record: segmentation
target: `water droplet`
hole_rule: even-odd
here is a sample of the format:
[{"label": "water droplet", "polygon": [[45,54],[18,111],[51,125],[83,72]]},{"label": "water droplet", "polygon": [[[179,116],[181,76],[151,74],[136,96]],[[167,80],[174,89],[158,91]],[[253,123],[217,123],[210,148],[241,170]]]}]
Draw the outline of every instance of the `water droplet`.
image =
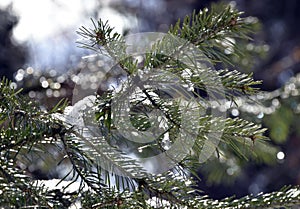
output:
[{"label": "water droplet", "polygon": [[14,82],[13,81],[10,85],[11,90],[12,89],[16,89],[17,88],[17,84]]},{"label": "water droplet", "polygon": [[29,74],[33,74],[34,70],[32,67],[29,67],[26,69],[26,73]]},{"label": "water droplet", "polygon": [[264,117],[264,113],[262,112],[260,112],[257,116],[257,118],[262,119]]},{"label": "water droplet", "polygon": [[44,82],[43,80],[41,84],[43,88],[47,88],[49,85],[48,81],[44,80]]},{"label": "water droplet", "polygon": [[233,115],[231,116],[237,117],[239,114],[239,110],[237,109],[232,109],[231,114]]},{"label": "water droplet", "polygon": [[280,151],[277,153],[277,158],[278,160],[282,160],[286,157],[285,156],[284,152]]}]

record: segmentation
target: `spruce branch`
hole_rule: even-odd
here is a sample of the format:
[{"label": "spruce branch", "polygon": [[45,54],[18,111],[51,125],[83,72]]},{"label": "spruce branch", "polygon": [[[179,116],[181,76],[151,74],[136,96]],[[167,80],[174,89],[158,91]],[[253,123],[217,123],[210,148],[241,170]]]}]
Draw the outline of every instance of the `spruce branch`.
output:
[{"label": "spruce branch", "polygon": [[[154,44],[144,55],[144,62],[140,63],[126,53],[126,45],[122,36],[114,32],[107,22],[92,20],[93,30],[82,26],[77,33],[87,40],[79,44],[113,59],[126,74],[128,81],[136,83],[138,90],[135,98],[130,98],[129,122],[139,131],[146,131],[151,127],[150,114],[154,110],[159,111],[166,120],[159,120],[160,126],[169,126],[157,138],[155,142],[140,144],[131,142],[118,132],[118,123],[114,122],[112,101],[126,91],[126,84],[118,92],[114,90],[98,96],[93,104],[96,108],[95,115],[82,115],[78,112],[73,113],[87,120],[85,130],[66,120],[68,113],[63,112],[68,102],[62,101],[49,111],[42,111],[39,105],[20,95],[20,91],[13,90],[8,80],[4,79],[0,82],[0,125],[1,129],[0,156],[0,203],[5,206],[18,208],[36,205],[51,208],[67,208],[79,198],[84,208],[229,208],[254,208],[285,207],[300,204],[300,197],[299,187],[286,187],[279,191],[267,194],[251,195],[238,199],[232,197],[221,200],[212,200],[197,190],[197,171],[201,165],[199,161],[204,148],[220,155],[247,159],[250,154],[266,151],[261,145],[267,139],[264,135],[266,128],[241,118],[220,118],[209,114],[198,117],[196,127],[184,127],[182,116],[183,111],[178,98],[171,102],[168,90],[148,86],[137,76],[138,72],[158,68],[178,76],[176,82],[181,85],[191,85],[195,105],[199,108],[210,110],[219,106],[211,103],[223,104],[216,96],[209,102],[198,90],[206,91],[208,87],[217,95],[220,87],[212,74],[218,78],[227,98],[247,96],[258,92],[256,85],[261,83],[252,79],[252,74],[243,74],[236,70],[225,69],[214,72],[207,66],[201,68],[195,63],[188,65],[178,58],[183,55],[181,51],[188,51],[189,43],[193,44],[204,52],[208,60],[231,64],[231,57],[223,50],[233,50],[238,56],[243,54],[237,47],[235,39],[250,40],[251,26],[242,16],[240,12],[230,7],[225,7],[221,11],[205,9],[186,17],[182,22],[178,21],[169,31],[170,37],[166,37]],[[59,163],[66,162],[72,167],[59,183],[70,180],[64,189],[48,189],[34,183],[33,178],[17,165],[22,162],[24,155],[34,152],[42,155],[47,148],[45,144],[59,146],[64,157]],[[180,129],[194,137],[195,143],[188,151],[185,158],[177,161],[172,159],[176,164],[174,168],[160,174],[149,174],[141,164],[139,158],[128,157],[132,153],[141,159],[168,151],[163,142],[165,135],[169,144],[173,145],[178,138]],[[79,182],[79,189],[74,192],[68,192],[67,188]],[[220,135],[220,143],[204,146],[207,140],[216,141]],[[101,168],[101,162],[112,165],[113,169]],[[186,40],[183,44],[176,45],[176,37]],[[186,60],[192,60],[192,55],[187,52],[184,56]],[[97,126],[90,121],[96,117]],[[171,83],[166,80],[161,80],[166,85]],[[196,135],[193,128],[200,128]],[[198,60],[203,61],[203,57],[199,55]],[[162,53],[169,52],[170,57]]]},{"label": "spruce branch", "polygon": [[189,41],[198,47],[210,58],[214,61],[233,65],[232,58],[224,53],[226,50],[239,56],[243,56],[243,52],[238,48],[238,44],[236,44],[236,39],[243,40],[251,40],[251,35],[254,23],[248,21],[240,16],[243,14],[230,6],[223,6],[221,12],[217,6],[213,6],[210,10],[206,8],[197,13],[194,11],[191,16],[186,16],[183,21],[178,20],[176,24],[170,28],[169,33],[173,34]]}]

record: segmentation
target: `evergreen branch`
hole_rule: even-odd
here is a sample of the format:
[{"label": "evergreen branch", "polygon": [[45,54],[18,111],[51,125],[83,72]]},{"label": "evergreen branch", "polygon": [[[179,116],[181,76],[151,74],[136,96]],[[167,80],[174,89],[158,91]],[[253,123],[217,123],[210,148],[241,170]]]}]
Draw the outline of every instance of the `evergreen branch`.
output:
[{"label": "evergreen branch", "polygon": [[[258,115],[256,114],[262,113],[268,115],[272,114],[282,106],[280,104],[285,102],[292,98],[296,99],[299,97],[300,85],[298,81],[300,74],[298,74],[290,79],[284,86],[275,90],[270,92],[266,92],[260,91],[256,94],[248,97],[243,96],[235,97],[234,100],[237,105],[227,108],[228,111],[233,108],[237,108],[242,112]],[[226,106],[224,101],[220,101],[220,106]],[[294,111],[297,112],[297,110]]]},{"label": "evergreen branch", "polygon": [[[45,205],[49,208],[51,203],[55,203],[58,207],[60,203],[53,199],[47,199],[46,195],[47,191],[42,187],[34,185],[28,175],[26,175],[22,169],[17,167],[17,162],[23,161],[22,157],[29,153],[32,147],[37,144],[42,144],[47,137],[51,137],[55,138],[60,131],[57,121],[53,120],[50,114],[44,112],[39,109],[38,105],[28,99],[20,94],[21,90],[16,91],[11,87],[11,83],[6,79],[4,77],[0,83],[0,123],[1,131],[0,154],[1,158],[0,163],[1,167],[0,176],[0,182],[1,188],[6,188],[1,192],[0,202],[2,206],[8,205],[10,207],[18,208],[25,205]],[[60,110],[60,105],[58,105],[56,110]]]},{"label": "evergreen branch", "polygon": [[220,14],[214,11],[210,11],[206,8],[198,13],[197,15],[195,10],[191,16],[186,16],[182,22],[182,26],[180,28],[181,22],[180,20],[176,23],[174,27],[172,25],[169,32],[173,34],[178,35],[182,38],[189,40],[192,44],[199,45],[207,40],[214,39],[220,35],[224,35],[224,33],[229,33],[237,26],[241,23],[239,18],[240,12],[233,10],[230,6],[226,6]]},{"label": "evergreen branch", "polygon": [[[267,148],[263,143],[267,138],[263,135],[266,130],[259,125],[253,123],[242,119],[221,118],[206,116],[199,119],[199,127],[200,127],[198,136],[195,141],[191,152],[180,164],[190,172],[193,173],[194,170],[200,167],[208,167],[210,162],[212,165],[218,166],[211,162],[214,159],[211,157],[221,158],[226,162],[226,160],[232,158],[232,154],[236,154],[240,158],[247,160],[249,156],[261,157],[270,153],[274,154],[274,149],[269,145],[268,147],[269,151],[263,149]],[[204,164],[200,162],[207,157],[210,157],[210,160]],[[221,163],[218,158],[216,164],[220,164],[218,168],[222,168]],[[213,156],[206,156],[206,154],[210,154]],[[231,151],[228,153],[228,148]],[[222,156],[219,156],[221,152]]]},{"label": "evergreen branch", "polygon": [[[74,143],[74,140],[79,141],[84,141],[78,144],[73,148],[76,152],[68,157],[74,158],[74,154],[78,152],[80,148],[84,149],[89,148],[91,155],[86,152],[81,152],[84,154],[84,158],[90,159],[90,167],[94,167],[98,160],[101,166],[102,161],[105,161],[105,164],[110,165],[113,171],[107,170],[107,174],[114,171],[116,173],[121,173],[126,176],[142,175],[144,170],[135,159],[128,157],[121,152],[114,148],[106,144],[100,136],[96,137],[87,136],[81,135],[77,132],[72,132],[76,137],[73,136],[71,142]],[[83,160],[79,157],[79,162],[81,165]],[[84,180],[88,182],[87,178],[81,178]],[[78,163],[74,162],[73,165],[77,165]],[[126,179],[128,178],[122,178],[122,181]],[[118,185],[116,186],[120,188],[122,186]],[[109,181],[104,182],[109,184]],[[143,173],[147,176],[146,172]],[[81,140],[77,140],[77,138]],[[110,186],[112,185],[107,185]]]},{"label": "evergreen branch", "polygon": [[94,27],[93,29],[88,29],[83,26],[76,32],[87,40],[88,40],[88,43],[78,42],[81,47],[88,48],[92,49],[103,54],[107,53],[115,62],[115,63],[119,64],[122,69],[129,75],[133,74],[136,69],[136,63],[133,62],[131,57],[126,54],[126,48],[125,43],[123,39],[120,34],[116,33],[117,32],[112,33],[114,28],[110,27],[106,21],[105,23],[100,19],[96,25],[95,20],[91,19]]},{"label": "evergreen branch", "polygon": [[[3,161],[5,157],[1,156],[1,162],[0,160],[1,165],[0,170],[0,185],[1,189],[0,198],[0,202],[1,206],[12,208],[18,208],[25,205],[43,205],[51,208],[50,203],[54,201],[50,200],[50,201],[44,196],[45,192],[44,188],[33,185],[30,178],[22,171],[15,168],[15,162],[12,162],[12,160],[7,160]],[[4,161],[9,161],[8,163]]]},{"label": "evergreen branch", "polygon": [[183,172],[181,171],[178,172],[175,168],[174,171],[170,171],[160,175],[154,176],[138,181],[139,185],[140,191],[144,191],[150,198],[155,197],[159,199],[167,201],[171,204],[178,204],[190,208],[195,208],[189,204],[188,200],[193,197],[193,195],[198,191],[192,188],[197,186],[192,178],[185,175],[179,174]]},{"label": "evergreen branch", "polygon": [[226,198],[220,201],[210,199],[206,196],[197,198],[193,201],[195,206],[199,208],[216,209],[224,209],[243,208],[247,209],[258,208],[288,208],[293,206],[300,205],[300,191],[299,186],[293,187],[287,186],[278,191],[264,194],[263,192],[256,196],[252,195],[246,196],[242,198],[238,199],[230,198]]},{"label": "evergreen branch", "polygon": [[[137,76],[132,78],[140,90],[140,94],[129,102],[134,106],[131,110],[134,125],[140,132],[148,129],[151,125],[147,118],[147,113],[156,110],[160,111],[166,119],[168,127],[158,138],[157,142],[140,145],[129,143],[129,150],[121,146],[128,142],[117,130],[118,124],[113,124],[111,101],[119,94],[104,95],[96,104],[98,111],[95,115],[99,126],[91,127],[86,124],[84,129],[80,130],[73,124],[69,124],[64,120],[56,119],[55,114],[62,111],[67,103],[61,102],[48,112],[41,111],[37,104],[30,102],[13,89],[8,81],[4,79],[0,84],[0,125],[1,129],[0,156],[0,186],[6,189],[0,193],[0,203],[7,205],[14,204],[19,207],[30,204],[35,205],[39,204],[58,207],[67,207],[72,203],[64,197],[72,195],[78,197],[82,196],[82,202],[85,207],[92,208],[153,208],[152,197],[161,202],[155,206],[166,208],[239,208],[272,207],[287,206],[300,204],[300,197],[299,187],[282,189],[281,191],[253,196],[247,196],[240,199],[228,198],[220,201],[197,195],[198,190],[192,189],[198,185],[185,173],[188,172],[196,176],[199,165],[199,157],[207,140],[221,142],[219,148],[215,142],[210,143],[206,149],[218,152],[225,151],[246,158],[248,153],[244,151],[242,145],[246,145],[246,149],[266,138],[263,136],[265,129],[251,122],[241,119],[223,119],[209,115],[199,118],[199,126],[186,128],[182,122],[180,105],[175,102],[166,102],[169,92],[153,88],[147,88]],[[179,59],[192,43],[209,57],[209,61],[218,61],[224,63],[231,64],[231,57],[223,50],[231,50],[229,54],[244,55],[238,49],[234,39],[250,40],[250,25],[240,17],[241,13],[229,6],[219,11],[212,9],[210,12],[206,9],[185,18],[182,23],[178,21],[176,25],[170,28],[169,34],[174,36],[166,37],[153,45],[152,49],[147,52],[142,67],[150,69],[159,68],[178,76],[177,83],[193,87],[194,95],[197,100],[197,108],[214,108],[197,90],[211,89],[216,94],[223,87],[227,98],[237,94],[244,95],[256,93],[255,85],[261,83],[253,80],[252,75],[243,74],[237,71],[221,70],[214,72],[208,67],[202,69],[193,61],[190,66]],[[16,167],[16,162],[21,162],[24,153],[34,150],[43,151],[38,147],[50,138],[62,143],[66,158],[71,163],[72,169],[61,181],[71,177],[71,181],[67,187],[80,180],[80,185],[78,191],[69,193],[64,190],[47,190],[39,185],[34,186],[31,181],[20,168]],[[81,27],[77,33],[86,39],[88,43],[80,43],[82,47],[88,48],[109,56],[119,65],[130,79],[135,75],[139,67],[136,61],[126,54],[126,47],[124,39],[105,22],[92,20],[94,28]],[[163,148],[161,139],[167,132],[170,144],[177,139],[178,128],[195,137],[195,143],[185,159],[177,163],[177,167],[163,174],[152,176],[145,171],[139,160],[133,159],[126,154],[134,153],[135,148],[143,150],[138,157],[149,154],[147,150],[154,154],[164,152],[168,149]],[[184,61],[193,59],[193,54],[186,52]],[[178,44],[175,40],[176,36],[185,39],[184,43]],[[102,163],[111,165],[112,169],[102,168]],[[194,128],[200,129],[198,135],[192,134]],[[203,61],[203,57],[198,56],[196,62]],[[110,182],[113,174],[115,178],[115,183]],[[82,191],[85,186],[89,187],[87,191]],[[127,177],[117,176],[121,173]],[[214,102],[219,102],[216,96]],[[16,202],[21,197],[22,202]],[[137,179],[136,175],[143,176]]]},{"label": "evergreen branch", "polygon": [[245,94],[253,94],[257,92],[258,90],[259,89],[252,86],[254,86],[263,83],[260,81],[255,81],[253,78],[252,73],[248,74],[245,74],[235,70],[228,71],[230,70],[224,69],[226,70],[221,70],[217,71],[217,73],[220,78],[225,89],[233,90],[241,92]]},{"label": "evergreen branch", "polygon": [[[255,196],[254,195],[250,195],[237,199],[233,197],[226,198],[222,200],[218,200],[210,199],[207,195],[202,196],[198,196],[188,199],[181,201],[174,201],[174,202],[162,199],[161,196],[155,197],[156,201],[153,201],[154,197],[144,202],[145,198],[140,192],[128,193],[125,192],[113,198],[106,198],[111,200],[106,202],[94,203],[92,208],[98,208],[101,206],[109,206],[112,208],[136,208],[141,209],[164,208],[185,208],[214,209],[228,209],[241,208],[245,209],[264,208],[287,208],[298,205],[300,204],[300,191],[299,187],[283,187],[280,191],[268,193],[261,193]],[[93,196],[88,198],[84,198],[87,203],[89,198],[100,201],[98,196]],[[156,206],[153,207],[154,203]]]},{"label": "evergreen branch", "polygon": [[[5,78],[1,83],[1,92],[0,96],[1,100],[0,105],[1,110],[0,115],[0,119],[1,135],[3,138],[0,145],[0,152],[4,151],[8,151],[11,149],[15,149],[19,150],[20,147],[24,147],[26,144],[29,148],[35,143],[41,142],[44,138],[53,137],[61,131],[60,126],[56,121],[52,119],[50,114],[42,111],[39,109],[37,104],[25,97],[21,95],[19,95],[20,91],[15,91],[9,87],[9,83]],[[64,107],[58,105],[56,111],[61,111]]]},{"label": "evergreen branch", "polygon": [[198,13],[194,11],[192,15],[186,16],[182,22],[179,20],[175,25],[170,27],[169,33],[189,41],[191,43],[199,47],[200,50],[204,52],[204,54],[214,61],[221,62],[233,65],[232,59],[223,52],[227,50],[230,54],[234,53],[239,56],[243,56],[243,52],[238,49],[238,44],[235,43],[235,39],[243,39],[250,40],[251,29],[254,24],[248,22],[243,18],[239,17],[242,13],[231,7],[222,5],[221,9],[213,6],[210,11],[206,8]]},{"label": "evergreen branch", "polygon": [[[72,165],[72,166],[76,176],[77,174],[78,176],[74,178],[74,182],[80,177],[84,183],[90,187],[93,190],[97,192],[101,193],[101,188],[96,187],[96,185],[92,183],[90,182],[92,181],[87,180],[87,176],[90,169],[88,168],[93,166],[87,161],[87,160],[84,155],[84,153],[82,153],[82,158],[79,157],[79,158],[76,156],[80,155],[80,151],[75,147],[72,148],[72,145],[68,144],[65,139],[66,136],[62,135],[61,138],[62,141],[64,146],[64,149]],[[99,181],[101,182],[102,179],[100,177]],[[79,184],[83,186],[85,185],[83,184]],[[83,188],[79,188],[79,192],[81,189]]]}]

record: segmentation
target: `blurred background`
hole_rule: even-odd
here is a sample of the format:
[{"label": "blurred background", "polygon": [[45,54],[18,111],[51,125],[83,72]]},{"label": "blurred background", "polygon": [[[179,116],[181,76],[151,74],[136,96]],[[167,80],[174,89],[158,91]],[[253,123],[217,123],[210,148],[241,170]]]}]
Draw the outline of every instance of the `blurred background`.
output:
[{"label": "blurred background", "polygon": [[[194,10],[198,11],[217,1],[199,0],[150,0],[146,1],[138,0],[91,0],[87,1],[79,0],[68,1],[58,0],[26,0],[0,0],[0,77],[4,76],[14,81],[11,85],[24,88],[24,93],[50,107],[63,97],[71,97],[72,89],[77,78],[74,73],[85,67],[86,63],[81,58],[93,52],[78,47],[76,43],[80,37],[75,33],[80,26],[92,27],[90,18],[109,20],[109,24],[115,27],[116,31],[122,34],[141,32],[167,32],[169,24],[174,24],[178,18],[182,18]],[[272,105],[281,106],[277,110],[268,115],[261,115],[257,117],[241,113],[240,116],[258,122],[262,122],[264,126],[269,128],[268,134],[278,150],[268,162],[249,161],[245,163],[232,161],[225,163],[223,171],[215,171],[214,166],[208,167],[199,168],[199,173],[203,180],[199,182],[199,188],[214,198],[221,198],[233,195],[240,197],[250,193],[254,194],[276,190],[287,184],[294,185],[300,184],[300,145],[299,94],[295,93],[290,97],[279,96],[271,101]],[[253,38],[256,45],[247,45],[248,51],[255,51],[260,57],[253,57],[251,65],[245,60],[240,60],[242,66],[247,66],[247,68],[240,67],[239,70],[246,72],[253,72],[255,79],[263,80],[263,84],[259,87],[264,91],[273,92],[277,89],[295,90],[296,86],[286,85],[292,79],[299,79],[296,74],[300,72],[300,29],[298,25],[300,21],[300,2],[296,0],[270,0],[258,1],[237,0],[225,2],[245,12],[244,16],[252,16],[260,21],[260,30]],[[37,178],[50,178],[57,177],[54,171],[49,168],[43,170],[31,165],[30,172]],[[237,116],[236,112],[231,116]]]}]

